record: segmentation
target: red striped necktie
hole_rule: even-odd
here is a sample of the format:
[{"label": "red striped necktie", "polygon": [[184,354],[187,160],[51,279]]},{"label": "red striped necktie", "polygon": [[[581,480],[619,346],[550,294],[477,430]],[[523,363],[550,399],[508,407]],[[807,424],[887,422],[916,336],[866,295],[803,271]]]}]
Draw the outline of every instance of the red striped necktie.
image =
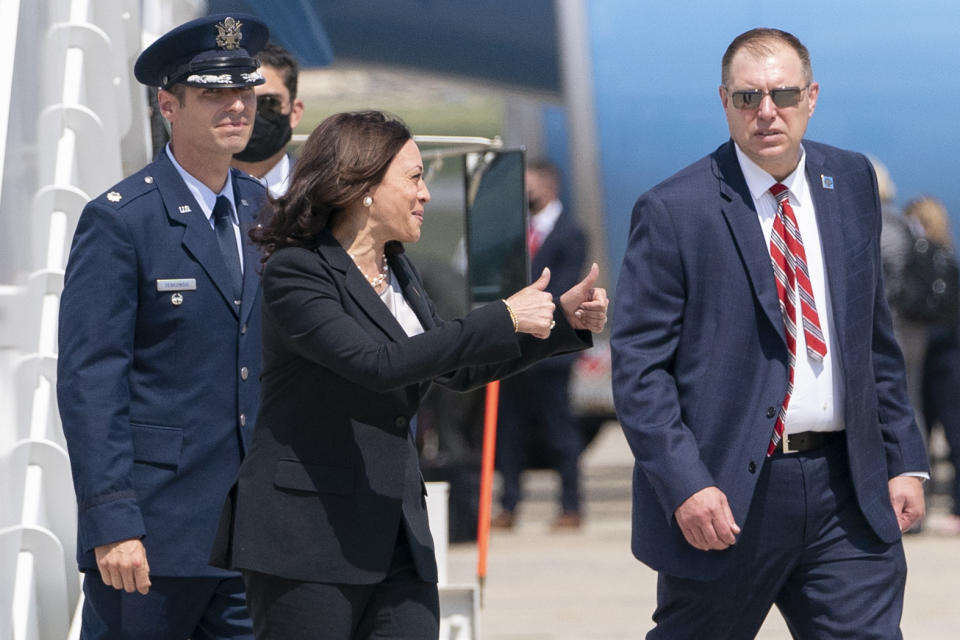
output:
[{"label": "red striped necktie", "polygon": [[541,234],[532,223],[528,223],[528,232],[527,239],[529,256],[531,264],[542,243],[542,239]]},{"label": "red striped necktie", "polygon": [[800,302],[800,308],[808,358],[816,362],[822,361],[827,351],[819,320],[801,236],[795,215],[788,199],[788,188],[782,184],[778,183],[769,189],[777,200],[778,208],[770,239],[770,251],[789,353],[789,367],[787,391],[775,423],[767,454],[772,454],[783,436],[786,413],[793,390],[797,355],[797,326],[796,321],[797,297]]}]

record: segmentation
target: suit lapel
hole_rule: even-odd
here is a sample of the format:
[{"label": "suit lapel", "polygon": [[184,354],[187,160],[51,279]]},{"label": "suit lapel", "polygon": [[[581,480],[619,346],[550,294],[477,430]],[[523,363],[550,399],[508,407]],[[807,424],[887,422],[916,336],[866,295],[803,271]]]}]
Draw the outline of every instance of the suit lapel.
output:
[{"label": "suit lapel", "polygon": [[546,257],[553,248],[554,244],[561,244],[566,241],[564,236],[566,231],[568,217],[568,213],[565,208],[558,217],[554,226],[548,234],[543,239],[540,246],[537,251],[531,266],[531,273],[538,276],[546,266]]},{"label": "suit lapel", "polygon": [[839,329],[847,326],[845,305],[847,285],[846,241],[842,221],[842,212],[840,206],[841,194],[845,186],[842,182],[832,182],[833,189],[823,188],[823,176],[833,177],[836,173],[826,163],[822,153],[808,147],[806,161],[806,173],[811,197],[814,203],[826,279],[826,283],[829,288],[832,311],[832,333],[839,342],[842,353],[843,335]]},{"label": "suit lapel", "polygon": [[732,141],[717,150],[714,168],[719,179],[722,212],[726,219],[745,266],[755,296],[765,315],[786,345],[785,332],[770,256],[753,202],[735,154]]},{"label": "suit lapel", "polygon": [[[346,291],[372,322],[382,331],[394,340],[401,340],[407,337],[403,329],[346,252],[327,229],[321,236],[318,252],[329,264],[344,274],[344,281]],[[394,269],[394,262],[389,266]]]},{"label": "suit lapel", "polygon": [[182,245],[197,260],[235,314],[239,315],[239,311],[233,300],[231,280],[214,231],[198,204],[165,153],[161,152],[160,156],[155,163],[154,179],[159,183],[161,196],[169,219],[173,223],[184,226]]},{"label": "suit lapel", "polygon": [[436,326],[428,304],[426,295],[408,267],[408,261],[400,254],[389,256],[390,267],[396,275],[405,299],[417,316],[426,331]]}]

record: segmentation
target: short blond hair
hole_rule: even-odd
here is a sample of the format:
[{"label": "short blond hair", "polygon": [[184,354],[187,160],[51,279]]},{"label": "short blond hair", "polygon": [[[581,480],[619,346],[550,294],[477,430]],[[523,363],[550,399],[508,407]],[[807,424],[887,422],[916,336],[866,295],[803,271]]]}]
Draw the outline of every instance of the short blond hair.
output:
[{"label": "short blond hair", "polygon": [[919,221],[923,227],[927,238],[932,242],[952,248],[953,244],[948,212],[940,200],[931,196],[922,196],[909,201],[904,210],[904,214]]}]

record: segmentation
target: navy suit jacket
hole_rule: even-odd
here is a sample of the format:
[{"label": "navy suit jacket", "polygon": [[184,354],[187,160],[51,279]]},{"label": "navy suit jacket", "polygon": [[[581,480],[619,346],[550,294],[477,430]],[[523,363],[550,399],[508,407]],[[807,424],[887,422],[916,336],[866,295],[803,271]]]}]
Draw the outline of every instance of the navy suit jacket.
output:
[{"label": "navy suit jacket", "polygon": [[[617,412],[635,459],[632,550],[637,558],[656,569],[679,577],[712,579],[723,571],[731,554],[696,550],[686,542],[672,514],[681,503],[700,489],[717,485],[726,495],[736,521],[743,527],[788,380],[788,353],[768,248],[732,142],[643,194],[634,207],[628,246],[620,275],[612,330],[613,388]],[[875,175],[864,156],[805,140],[806,170],[817,218],[833,312],[832,323],[844,393],[843,407],[851,477],[858,504],[877,537],[889,543],[901,536],[889,499],[888,479],[904,472],[928,469],[924,445],[906,396],[902,357],[894,339],[882,285],[879,243],[881,220]]]},{"label": "navy suit jacket", "polygon": [[573,213],[564,208],[551,231],[543,240],[532,261],[531,270],[532,279],[537,279],[544,268],[549,267],[551,271],[551,280],[546,289],[556,298],[578,283],[584,275],[582,272],[587,252],[586,238]]},{"label": "navy suit jacket", "polygon": [[78,559],[81,569],[96,568],[93,547],[124,539],[142,537],[153,576],[225,575],[207,564],[221,503],[235,478],[258,409],[261,350],[259,254],[245,239],[265,196],[260,183],[234,169],[232,176],[245,251],[242,303],[237,306],[231,294],[230,278],[214,230],[164,151],[156,160],[88,204],[81,215],[68,260],[59,317],[58,401],[78,499]]},{"label": "navy suit jacket", "polygon": [[[587,241],[584,233],[572,212],[564,208],[550,233],[544,238],[531,263],[531,279],[536,280],[545,267],[550,268],[551,276],[547,289],[557,301],[562,294],[581,281],[584,275],[584,265],[587,255]],[[571,353],[570,355],[546,359],[533,367],[532,371],[558,371],[571,368],[577,356]]]},{"label": "navy suit jacket", "polygon": [[249,455],[242,465],[236,488],[226,506],[212,559],[215,564],[257,571],[296,580],[349,584],[372,584],[384,579],[391,562],[399,528],[404,526],[418,573],[423,580],[437,581],[437,571],[425,507],[425,490],[410,422],[431,382],[464,391],[519,370],[551,354],[590,347],[590,333],[572,330],[558,305],[555,317],[557,326],[547,341],[515,333],[508,313],[500,301],[480,307],[463,318],[446,322],[439,319],[412,264],[402,251],[388,249],[388,260],[405,298],[426,331],[410,338],[332,235],[324,231],[315,250],[287,247],[272,254],[265,266],[263,320],[264,362],[262,406]]}]

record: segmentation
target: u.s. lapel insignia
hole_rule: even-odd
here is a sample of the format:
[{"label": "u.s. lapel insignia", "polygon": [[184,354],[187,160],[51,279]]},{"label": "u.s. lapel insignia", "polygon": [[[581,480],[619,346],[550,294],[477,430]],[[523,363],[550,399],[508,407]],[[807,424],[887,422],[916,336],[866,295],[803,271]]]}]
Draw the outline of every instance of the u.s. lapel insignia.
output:
[{"label": "u.s. lapel insignia", "polygon": [[191,207],[188,205],[180,205],[178,211],[179,209],[179,213],[184,214],[191,212]]},{"label": "u.s. lapel insignia", "polygon": [[240,201],[242,206],[248,206],[248,201],[247,203],[246,199],[241,198],[241,200]]},{"label": "u.s. lapel insignia", "polygon": [[821,179],[822,187],[825,189],[834,190],[834,179],[832,176],[828,176],[821,173]]},{"label": "u.s. lapel insignia", "polygon": [[240,30],[242,23],[231,17],[226,17],[222,22],[216,24],[217,33],[216,40],[217,46],[227,50],[233,50],[238,48],[243,35]]},{"label": "u.s. lapel insignia", "polygon": [[106,197],[109,201],[114,203],[118,202],[122,199],[122,195],[116,191],[112,191],[108,193],[107,192]]}]

